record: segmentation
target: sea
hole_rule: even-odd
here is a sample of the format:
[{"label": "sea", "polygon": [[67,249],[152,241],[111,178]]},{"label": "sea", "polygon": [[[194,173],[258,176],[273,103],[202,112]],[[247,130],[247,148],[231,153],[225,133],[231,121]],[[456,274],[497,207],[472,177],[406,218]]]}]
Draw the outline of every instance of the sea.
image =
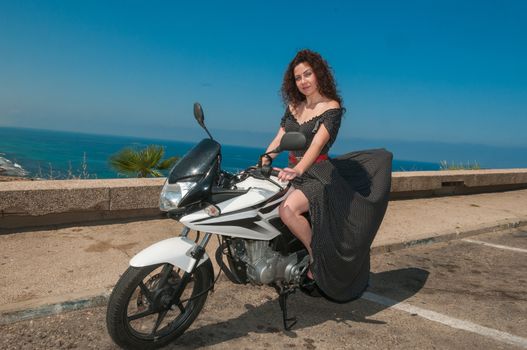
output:
[{"label": "sea", "polygon": [[[110,167],[109,158],[124,148],[129,147],[140,149],[150,145],[159,145],[164,147],[166,157],[173,156],[183,157],[199,140],[191,142],[123,136],[101,135],[82,133],[33,129],[5,127],[0,127],[0,175],[22,176],[45,179],[89,178],[94,179],[120,178],[126,177]],[[222,149],[222,169],[231,172],[237,172],[255,164],[267,145],[263,145],[259,148],[223,144]],[[414,171],[427,170],[438,170],[441,164],[394,159],[393,164],[393,171],[410,170]],[[274,161],[274,166],[283,167],[287,164],[287,154],[282,154]]]}]

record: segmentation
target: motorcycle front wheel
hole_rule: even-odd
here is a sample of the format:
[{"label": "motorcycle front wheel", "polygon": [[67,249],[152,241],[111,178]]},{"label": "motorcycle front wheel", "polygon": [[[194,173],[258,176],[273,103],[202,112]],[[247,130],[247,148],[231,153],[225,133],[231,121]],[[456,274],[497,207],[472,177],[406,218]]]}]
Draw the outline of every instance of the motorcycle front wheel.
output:
[{"label": "motorcycle front wheel", "polygon": [[108,303],[106,320],[108,332],[115,343],[120,346],[127,349],[153,349],[161,347],[175,340],[191,325],[203,307],[208,295],[208,290],[213,282],[213,269],[211,261],[208,260],[194,270],[177,303],[169,306],[170,297],[175,289],[180,288],[184,271],[169,264],[161,264],[143,267],[129,267],[121,277],[113,290]]}]

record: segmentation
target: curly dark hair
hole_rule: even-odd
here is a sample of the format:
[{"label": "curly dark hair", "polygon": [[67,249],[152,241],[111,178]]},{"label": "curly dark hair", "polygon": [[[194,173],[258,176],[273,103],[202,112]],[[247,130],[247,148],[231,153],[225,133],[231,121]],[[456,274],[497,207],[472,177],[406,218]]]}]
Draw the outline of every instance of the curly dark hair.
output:
[{"label": "curly dark hair", "polygon": [[299,91],[296,85],[294,74],[294,68],[301,63],[306,63],[311,66],[316,76],[320,93],[326,97],[335,100],[342,106],[342,99],[338,93],[336,88],[336,84],[331,69],[325,59],[318,53],[308,49],[304,49],[299,51],[289,64],[285,73],[282,84],[281,91],[282,98],[285,105],[291,104],[295,108],[302,102],[306,100],[306,96]]}]

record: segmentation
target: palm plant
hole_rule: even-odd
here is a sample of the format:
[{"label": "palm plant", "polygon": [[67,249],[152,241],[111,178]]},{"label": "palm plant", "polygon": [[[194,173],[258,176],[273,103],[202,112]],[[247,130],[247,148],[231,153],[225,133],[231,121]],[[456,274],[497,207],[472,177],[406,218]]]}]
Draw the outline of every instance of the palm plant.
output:
[{"label": "palm plant", "polygon": [[160,177],[164,175],[160,171],[168,169],[179,159],[176,157],[172,157],[162,160],[164,153],[164,149],[162,146],[154,145],[150,145],[143,149],[124,148],[116,154],[110,157],[110,165],[118,172],[133,176],[142,177],[146,177],[150,176],[155,177]]}]

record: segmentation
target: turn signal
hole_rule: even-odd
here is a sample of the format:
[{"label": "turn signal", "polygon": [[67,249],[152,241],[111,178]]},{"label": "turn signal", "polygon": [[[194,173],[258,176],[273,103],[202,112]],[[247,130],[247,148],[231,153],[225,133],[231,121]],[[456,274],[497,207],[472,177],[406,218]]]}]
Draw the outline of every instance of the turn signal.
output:
[{"label": "turn signal", "polygon": [[216,217],[220,215],[221,211],[220,210],[216,205],[211,204],[204,208],[205,213],[210,216],[212,217]]}]

